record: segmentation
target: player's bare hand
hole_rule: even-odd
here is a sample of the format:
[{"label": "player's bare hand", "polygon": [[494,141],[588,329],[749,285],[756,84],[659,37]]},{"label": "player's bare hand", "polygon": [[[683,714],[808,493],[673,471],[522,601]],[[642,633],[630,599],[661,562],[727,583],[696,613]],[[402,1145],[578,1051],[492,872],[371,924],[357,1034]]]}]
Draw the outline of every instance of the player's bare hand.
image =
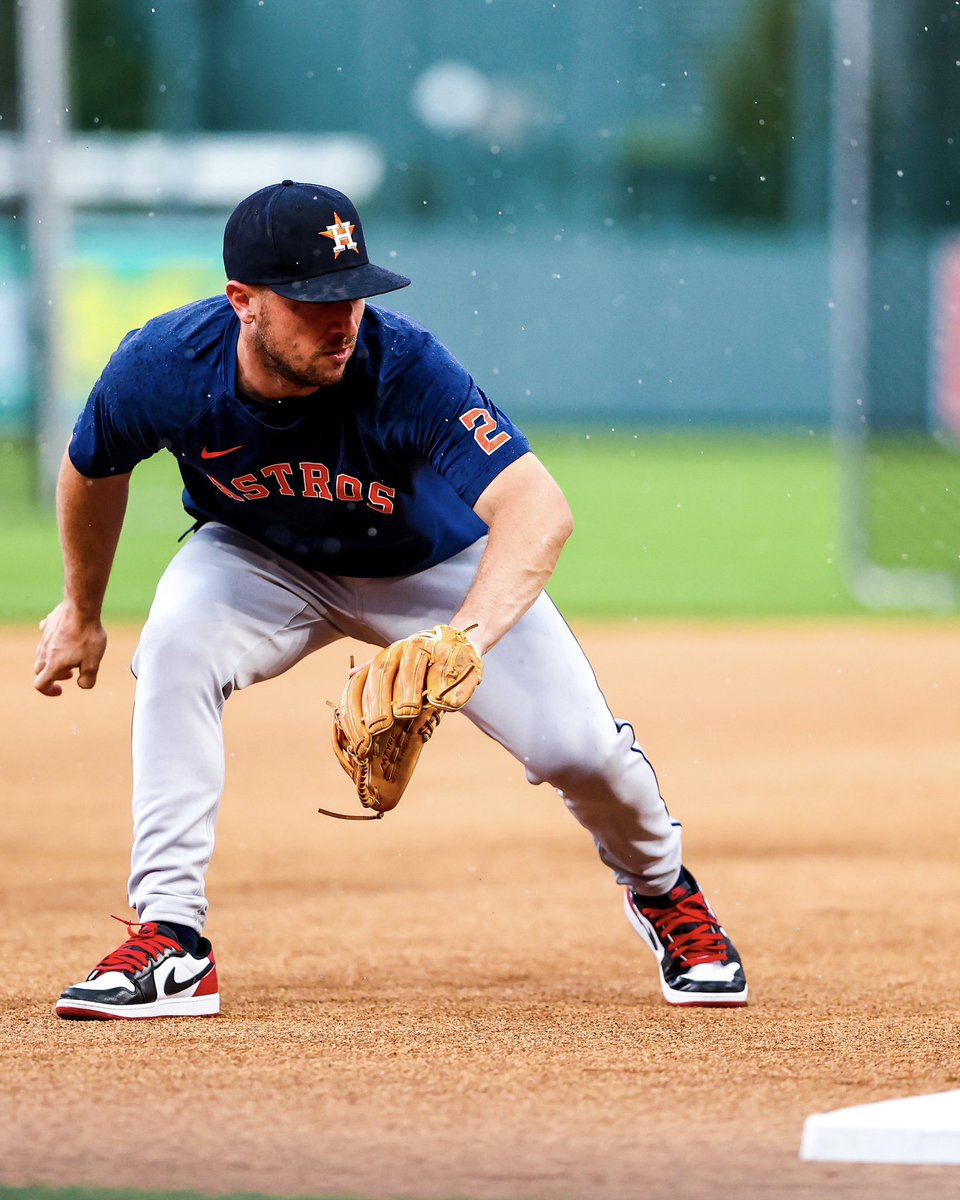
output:
[{"label": "player's bare hand", "polygon": [[40,622],[41,636],[34,665],[36,691],[48,696],[62,695],[61,683],[72,678],[76,670],[78,686],[87,690],[95,685],[100,664],[106,649],[107,635],[100,620],[81,616],[73,605],[65,600]]}]

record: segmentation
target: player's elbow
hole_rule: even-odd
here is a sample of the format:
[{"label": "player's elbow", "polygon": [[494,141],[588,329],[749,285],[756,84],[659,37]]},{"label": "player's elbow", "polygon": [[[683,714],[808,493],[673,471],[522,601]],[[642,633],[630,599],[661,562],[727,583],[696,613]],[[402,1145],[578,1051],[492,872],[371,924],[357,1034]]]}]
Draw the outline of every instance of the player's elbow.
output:
[{"label": "player's elbow", "polygon": [[562,497],[562,510],[558,515],[558,535],[561,545],[565,544],[574,531],[575,523],[572,511],[565,497]]},{"label": "player's elbow", "polygon": [[553,510],[548,514],[541,514],[535,526],[537,547],[534,558],[538,565],[551,574],[573,529],[573,519],[568,507],[561,511]]},{"label": "player's elbow", "polygon": [[545,524],[550,528],[550,540],[555,546],[558,553],[574,531],[574,518],[571,508],[562,491],[556,483],[551,480],[551,490],[546,503],[544,511],[549,514],[549,519]]}]

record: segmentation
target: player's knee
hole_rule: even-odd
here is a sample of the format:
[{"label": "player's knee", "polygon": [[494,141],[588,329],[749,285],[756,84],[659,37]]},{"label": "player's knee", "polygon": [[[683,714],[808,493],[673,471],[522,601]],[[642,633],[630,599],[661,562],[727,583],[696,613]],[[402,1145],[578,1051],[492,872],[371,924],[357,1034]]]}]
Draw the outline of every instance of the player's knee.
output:
[{"label": "player's knee", "polygon": [[619,752],[615,739],[575,736],[558,741],[545,739],[523,760],[528,780],[533,784],[546,783],[562,791],[575,790],[589,780],[606,777],[617,768]]},{"label": "player's knee", "polygon": [[181,687],[192,681],[205,685],[219,680],[222,675],[220,663],[219,644],[215,629],[196,621],[187,622],[184,626],[174,628],[169,621],[149,619],[144,628],[132,662],[133,675],[139,679],[152,672],[160,672]]}]

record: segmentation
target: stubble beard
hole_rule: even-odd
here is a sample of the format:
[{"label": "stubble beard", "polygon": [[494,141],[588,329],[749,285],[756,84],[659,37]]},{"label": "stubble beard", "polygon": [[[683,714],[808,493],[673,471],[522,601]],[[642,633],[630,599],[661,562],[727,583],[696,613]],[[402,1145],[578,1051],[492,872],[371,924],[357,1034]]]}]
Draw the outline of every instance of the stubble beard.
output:
[{"label": "stubble beard", "polygon": [[[284,356],[271,337],[269,324],[262,321],[252,329],[253,348],[263,364],[271,373],[297,389],[333,386],[341,381],[347,364],[337,364],[326,361],[321,352],[317,351],[316,360],[304,366],[294,367]],[[344,348],[355,348],[356,339],[349,339],[344,342]]]}]

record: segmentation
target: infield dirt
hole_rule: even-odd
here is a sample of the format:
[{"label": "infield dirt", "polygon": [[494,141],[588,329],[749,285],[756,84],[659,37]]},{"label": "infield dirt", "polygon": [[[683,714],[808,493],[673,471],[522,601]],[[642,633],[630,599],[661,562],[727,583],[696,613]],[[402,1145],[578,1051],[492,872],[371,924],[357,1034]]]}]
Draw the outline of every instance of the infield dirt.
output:
[{"label": "infield dirt", "polygon": [[577,626],[615,714],[632,720],[673,814],[685,823],[686,858],[745,957],[753,995],[746,1010],[673,1010],[661,1002],[653,959],[623,919],[620,894],[582,831],[548,787],[530,788],[517,764],[458,716],[441,725],[400,808],[379,823],[341,823],[315,814],[317,804],[352,811],[351,787],[330,752],[328,700],[339,694],[351,644],[326,650],[281,679],[235,695],[227,706],[228,781],[209,884],[211,936],[219,959],[223,1016],[207,1020],[71,1023],[53,1017],[55,997],[121,941],[129,847],[130,631],[115,631],[97,689],[50,700],[31,692],[34,631],[0,633],[4,822],[0,940],[0,1183],[368,1196],[650,1200],[702,1197],[952,1197],[960,1193],[960,1170],[802,1163],[797,1158],[803,1119],[813,1111],[960,1087],[960,885],[960,624],[871,622],[843,624]]}]

